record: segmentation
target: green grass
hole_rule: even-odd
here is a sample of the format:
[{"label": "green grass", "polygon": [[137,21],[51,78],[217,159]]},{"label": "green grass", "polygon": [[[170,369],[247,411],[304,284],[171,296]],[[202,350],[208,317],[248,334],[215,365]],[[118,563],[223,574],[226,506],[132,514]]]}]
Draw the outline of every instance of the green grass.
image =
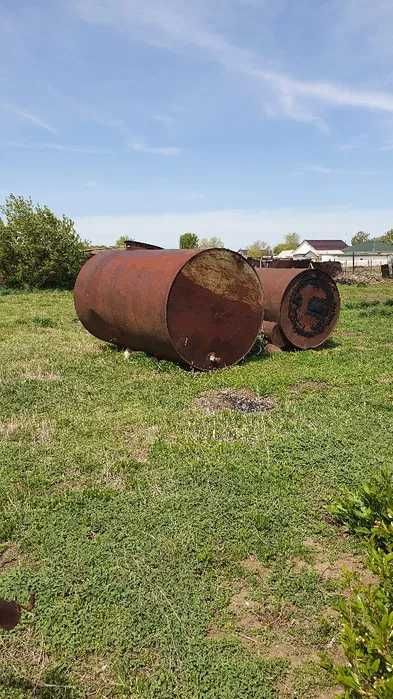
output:
[{"label": "green grass", "polygon": [[[255,357],[238,366],[211,374],[195,374],[138,353],[128,358],[88,335],[77,321],[69,292],[0,294],[0,550],[8,547],[16,561],[0,566],[0,597],[27,600],[29,589],[36,591],[37,606],[12,633],[0,632],[0,697],[79,697],[227,698],[328,697],[329,678],[319,666],[318,653],[334,648],[338,622],[330,613],[342,584],[317,565],[323,551],[327,569],[338,558],[353,555],[355,543],[341,535],[325,511],[343,487],[356,488],[377,467],[393,463],[393,350],[392,283],[370,287],[342,287],[343,309],[339,327],[325,349]],[[245,414],[225,412],[207,415],[193,407],[194,399],[208,389],[245,387],[276,400],[276,407],[268,413]]]}]

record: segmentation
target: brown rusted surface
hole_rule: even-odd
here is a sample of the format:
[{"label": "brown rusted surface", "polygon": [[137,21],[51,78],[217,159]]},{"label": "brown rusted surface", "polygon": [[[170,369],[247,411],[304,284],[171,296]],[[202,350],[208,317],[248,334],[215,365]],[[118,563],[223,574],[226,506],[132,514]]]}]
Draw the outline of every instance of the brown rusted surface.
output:
[{"label": "brown rusted surface", "polygon": [[301,270],[295,269],[275,269],[261,268],[257,272],[263,286],[265,302],[265,316],[264,325],[268,321],[277,323],[288,344],[300,349],[314,348],[324,343],[332,333],[339,317],[340,305],[340,298],[337,286],[331,277],[322,271],[314,269]]},{"label": "brown rusted surface", "polygon": [[307,269],[318,269],[326,273],[335,278],[341,275],[343,270],[341,263],[336,261],[327,261],[321,262],[310,259],[278,258],[272,258],[274,257],[257,259],[246,257],[247,261],[255,268],[267,268],[282,269],[286,268]]},{"label": "brown rusted surface", "polygon": [[268,321],[264,319],[262,327],[262,331],[265,336],[269,341],[272,344],[279,348],[285,347],[286,341],[280,329],[280,327],[277,322]]},{"label": "brown rusted surface", "polygon": [[17,602],[13,601],[0,600],[0,628],[7,630],[12,630],[19,623],[21,616],[21,606]]},{"label": "brown rusted surface", "polygon": [[125,241],[125,248],[128,249],[140,249],[155,250],[159,250],[163,249],[162,247],[151,244],[144,242],[132,240],[131,239]]},{"label": "brown rusted surface", "polygon": [[32,593],[27,604],[23,605],[15,601],[9,601],[0,599],[0,629],[9,631],[15,628],[16,625],[20,622],[22,610],[28,611],[32,611],[35,605],[35,594]]},{"label": "brown rusted surface", "polygon": [[260,283],[255,272],[241,255],[225,249],[185,250],[140,250],[111,250],[90,258],[81,269],[75,286],[74,295],[76,312],[86,329],[97,337],[122,347],[145,351],[158,357],[182,362],[200,370],[214,369],[234,364],[244,357],[252,347],[260,330],[263,316],[263,297]]}]

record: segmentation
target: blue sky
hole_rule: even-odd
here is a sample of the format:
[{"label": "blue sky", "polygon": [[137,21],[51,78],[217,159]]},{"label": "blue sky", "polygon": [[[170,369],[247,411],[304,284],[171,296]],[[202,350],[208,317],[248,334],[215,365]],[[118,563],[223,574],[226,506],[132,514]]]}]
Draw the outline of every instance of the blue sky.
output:
[{"label": "blue sky", "polygon": [[12,192],[26,195],[74,218],[81,235],[95,242],[111,243],[122,233],[167,246],[176,246],[180,232],[191,229],[201,236],[220,235],[229,247],[240,248],[258,238],[276,243],[286,232],[295,231],[302,237],[349,237],[360,228],[376,234],[393,227],[393,2],[385,0],[144,0],[0,0],[0,199]]}]

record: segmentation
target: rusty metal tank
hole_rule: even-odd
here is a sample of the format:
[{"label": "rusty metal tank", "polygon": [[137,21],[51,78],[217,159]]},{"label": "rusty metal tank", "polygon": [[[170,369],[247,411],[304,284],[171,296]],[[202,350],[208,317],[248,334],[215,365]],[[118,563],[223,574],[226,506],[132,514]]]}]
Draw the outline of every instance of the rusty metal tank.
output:
[{"label": "rusty metal tank", "polygon": [[145,351],[160,358],[178,361],[200,370],[208,370],[231,365],[239,361],[250,351],[260,331],[263,315],[263,294],[257,274],[242,256],[229,250],[212,248],[200,250],[109,250],[93,256],[82,267],[75,284],[74,298],[77,315],[87,330],[96,337],[122,347]]},{"label": "rusty metal tank", "polygon": [[301,349],[308,349],[318,347],[326,341],[333,331],[338,320],[340,309],[340,298],[337,286],[332,277],[320,270],[314,269],[299,270],[294,269],[262,268],[257,271],[263,287],[265,302],[264,315],[265,321],[277,323],[288,345]]}]

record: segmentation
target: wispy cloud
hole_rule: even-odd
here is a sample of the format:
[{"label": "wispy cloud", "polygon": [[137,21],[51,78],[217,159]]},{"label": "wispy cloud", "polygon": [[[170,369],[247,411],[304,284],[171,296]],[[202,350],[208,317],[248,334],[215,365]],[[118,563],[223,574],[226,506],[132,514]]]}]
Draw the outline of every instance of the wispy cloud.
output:
[{"label": "wispy cloud", "polygon": [[303,170],[311,173],[324,175],[328,175],[335,174],[333,173],[338,170],[336,170],[330,167],[323,166],[319,165],[311,165],[304,168],[305,169]]},{"label": "wispy cloud", "polygon": [[10,112],[19,118],[32,124],[38,128],[42,129],[54,135],[57,135],[57,130],[48,123],[36,115],[29,111],[18,106],[7,103],[4,103],[0,106],[5,110]]},{"label": "wispy cloud", "polygon": [[41,142],[29,143],[13,141],[9,141],[2,145],[4,147],[12,149],[16,149],[38,151],[52,151],[66,152],[95,155],[106,154],[110,154],[114,152],[113,150],[102,148],[89,146],[64,144],[53,142]]},{"label": "wispy cloud", "polygon": [[161,156],[168,157],[176,157],[181,153],[181,149],[177,147],[172,147],[168,146],[164,147],[156,147],[150,146],[140,143],[132,143],[128,145],[130,149],[135,152]]},{"label": "wispy cloud", "polygon": [[320,128],[327,128],[319,112],[323,106],[356,108],[393,113],[393,92],[367,90],[360,87],[352,87],[322,80],[314,81],[296,78],[284,72],[271,70],[259,56],[227,40],[224,35],[210,29],[208,23],[195,13],[195,5],[184,5],[174,0],[151,0],[143,5],[137,0],[125,0],[115,3],[109,0],[74,0],[80,15],[85,21],[111,25],[122,31],[126,30],[133,35],[143,36],[146,42],[177,49],[193,47],[215,61],[230,72],[244,75],[255,83],[260,90],[269,88],[267,96],[271,103],[267,108],[271,115],[278,114],[296,120],[315,124]]},{"label": "wispy cloud", "polygon": [[157,122],[161,124],[167,128],[171,128],[174,124],[175,120],[172,116],[164,114],[157,114],[152,116],[152,119]]},{"label": "wispy cloud", "polygon": [[340,175],[351,176],[357,175],[362,176],[371,176],[373,177],[378,175],[377,171],[369,169],[348,169],[337,167],[329,167],[317,164],[311,164],[302,166],[292,171],[292,175],[299,175],[312,174],[324,176]]},{"label": "wispy cloud", "polygon": [[69,110],[79,118],[87,122],[92,122],[106,129],[111,129],[120,133],[125,137],[127,133],[127,126],[124,120],[107,112],[107,108],[95,108],[91,103],[86,103],[80,99],[68,94],[65,94],[53,85],[48,85],[48,92],[53,96],[56,101],[61,101],[66,109]]}]

